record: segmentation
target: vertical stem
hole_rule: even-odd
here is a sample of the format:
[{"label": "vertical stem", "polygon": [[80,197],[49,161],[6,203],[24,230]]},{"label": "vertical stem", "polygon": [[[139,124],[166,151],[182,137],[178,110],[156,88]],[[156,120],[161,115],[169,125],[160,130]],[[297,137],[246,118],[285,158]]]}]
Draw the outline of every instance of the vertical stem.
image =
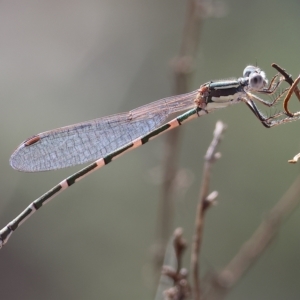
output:
[{"label": "vertical stem", "polygon": [[283,196],[273,208],[269,212],[250,238],[244,243],[236,254],[227,265],[226,267],[211,276],[208,276],[208,280],[206,282],[206,291],[205,300],[222,300],[229,294],[241,278],[254,264],[258,260],[262,254],[272,242],[278,234],[284,220],[289,217],[300,203],[300,177],[299,175]]},{"label": "vertical stem", "polygon": [[[166,135],[165,152],[163,171],[163,182],[161,200],[161,205],[159,209],[158,233],[159,253],[157,254],[156,261],[157,267],[160,269],[166,245],[170,235],[173,219],[173,200],[174,188],[177,171],[177,167],[176,163],[178,158],[179,148],[180,131],[177,129]],[[174,67],[174,94],[180,94],[185,93],[189,90],[188,83],[191,77],[191,73],[195,56],[197,52],[201,26],[202,22],[200,11],[202,0],[187,0],[187,8],[182,40],[179,55],[176,59]]]}]

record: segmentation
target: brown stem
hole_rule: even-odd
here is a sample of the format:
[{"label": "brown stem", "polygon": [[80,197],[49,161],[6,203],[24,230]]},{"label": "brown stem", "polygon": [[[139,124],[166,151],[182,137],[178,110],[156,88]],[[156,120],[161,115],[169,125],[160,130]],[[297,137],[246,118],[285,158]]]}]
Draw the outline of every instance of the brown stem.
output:
[{"label": "brown stem", "polygon": [[206,295],[205,300],[219,300],[224,299],[238,281],[255,262],[274,239],[274,237],[278,234],[282,221],[287,218],[300,203],[300,175],[290,187],[285,194],[269,213],[259,226],[252,236],[241,248],[235,256],[224,269],[214,275],[209,277],[209,279],[206,283]]},{"label": "brown stem", "polygon": [[[173,198],[175,182],[177,171],[177,165],[176,165],[179,149],[179,130],[177,129],[166,135],[166,145],[163,172],[163,183],[161,201],[161,206],[159,209],[159,218],[158,227],[159,231],[158,235],[159,244],[158,249],[160,249],[156,259],[157,268],[160,269],[165,247],[169,238],[172,226],[173,218]],[[188,84],[190,77],[194,59],[196,55],[199,42],[200,31],[202,22],[201,14],[199,12],[202,0],[187,0],[187,9],[185,22],[181,45],[178,58],[174,61],[174,94],[181,94],[188,91]]]},{"label": "brown stem", "polygon": [[[218,121],[214,132],[214,136],[212,141],[206,153],[205,158],[204,166],[203,175],[200,192],[195,224],[195,231],[193,241],[191,259],[191,268],[193,276],[193,296],[195,300],[199,300],[201,296],[200,281],[199,255],[203,236],[204,218],[205,212],[211,205],[216,196],[212,197],[209,197],[209,187],[212,164],[221,156],[216,153],[216,149],[222,138],[223,133],[226,127],[222,122]],[[213,193],[216,195],[216,192]]]}]

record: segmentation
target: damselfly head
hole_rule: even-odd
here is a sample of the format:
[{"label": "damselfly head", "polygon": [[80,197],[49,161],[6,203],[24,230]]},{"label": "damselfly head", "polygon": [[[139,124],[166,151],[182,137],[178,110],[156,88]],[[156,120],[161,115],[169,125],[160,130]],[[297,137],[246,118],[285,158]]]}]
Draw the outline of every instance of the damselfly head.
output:
[{"label": "damselfly head", "polygon": [[248,77],[249,79],[249,88],[252,90],[259,90],[264,88],[268,83],[265,72],[260,69],[260,68],[253,66],[250,65],[246,67],[243,72],[243,77]]},{"label": "damselfly head", "polygon": [[255,73],[251,73],[249,77],[249,85],[250,89],[255,90],[260,90],[264,88],[267,84],[267,81],[265,77],[265,73],[263,72],[257,73],[253,72]]}]

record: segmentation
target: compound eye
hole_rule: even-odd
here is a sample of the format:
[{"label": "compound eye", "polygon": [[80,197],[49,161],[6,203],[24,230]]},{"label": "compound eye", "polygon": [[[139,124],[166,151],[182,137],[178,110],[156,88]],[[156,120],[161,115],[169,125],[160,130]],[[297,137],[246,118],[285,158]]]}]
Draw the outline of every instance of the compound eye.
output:
[{"label": "compound eye", "polygon": [[265,86],[266,82],[263,77],[263,76],[257,73],[251,73],[249,77],[249,84],[252,90],[253,89],[258,90],[263,88]]},{"label": "compound eye", "polygon": [[254,71],[258,71],[258,68],[250,65],[246,67],[243,72],[243,77],[249,77],[251,73],[256,72]]}]

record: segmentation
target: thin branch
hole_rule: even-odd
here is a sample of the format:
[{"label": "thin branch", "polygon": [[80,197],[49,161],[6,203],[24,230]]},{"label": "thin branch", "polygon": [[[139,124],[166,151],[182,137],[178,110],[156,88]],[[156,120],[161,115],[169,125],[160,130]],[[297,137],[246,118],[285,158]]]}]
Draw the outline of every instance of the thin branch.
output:
[{"label": "thin branch", "polygon": [[214,135],[213,139],[206,153],[203,174],[197,211],[195,225],[195,232],[193,240],[192,252],[191,257],[191,268],[193,276],[193,295],[194,299],[199,300],[201,296],[199,269],[199,257],[200,249],[202,241],[203,234],[204,220],[204,216],[206,211],[214,202],[217,196],[217,192],[212,192],[209,196],[209,190],[211,170],[213,163],[220,157],[220,153],[216,153],[216,149],[222,138],[224,132],[226,128],[225,124],[220,121],[218,121],[215,128]]},{"label": "thin branch", "polygon": [[172,241],[170,241],[166,250],[164,264],[162,268],[161,275],[160,283],[158,287],[155,299],[158,300],[163,298],[167,300],[182,300],[189,299],[190,293],[191,291],[190,286],[187,280],[188,274],[187,270],[181,267],[183,259],[183,255],[187,247],[186,241],[183,237],[183,232],[182,228],[178,228],[174,230]]},{"label": "thin branch", "polygon": [[245,273],[252,266],[274,239],[278,233],[283,220],[289,216],[300,203],[300,175],[294,182],[279,202],[274,207],[265,218],[249,240],[242,246],[240,250],[224,269],[214,275],[210,276],[206,284],[206,293],[205,300],[217,300],[224,299],[238,281]]},{"label": "thin branch", "polygon": [[[284,69],[277,64],[275,63],[273,63],[272,66],[274,68],[281,74],[282,74],[286,82],[290,84],[292,86],[294,82],[293,78],[292,80],[292,75],[291,75],[287,73],[286,73],[285,69]],[[294,92],[300,102],[300,91],[298,87],[295,87]]]}]

